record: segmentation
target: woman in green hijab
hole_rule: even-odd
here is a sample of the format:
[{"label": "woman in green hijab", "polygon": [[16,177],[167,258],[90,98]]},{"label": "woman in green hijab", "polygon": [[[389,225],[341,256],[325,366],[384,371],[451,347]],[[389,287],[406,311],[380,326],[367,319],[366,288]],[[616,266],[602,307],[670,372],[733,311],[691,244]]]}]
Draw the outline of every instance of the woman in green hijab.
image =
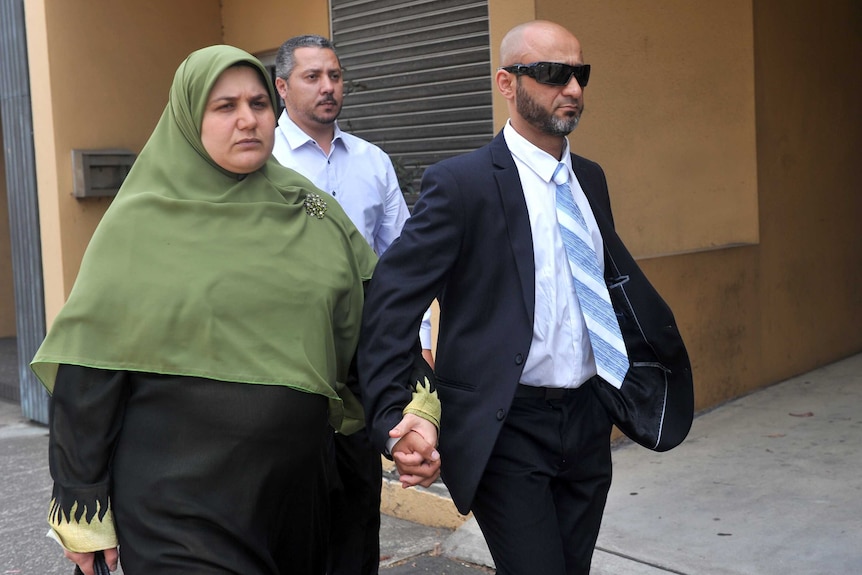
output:
[{"label": "woman in green hijab", "polygon": [[50,468],[55,482],[49,520],[53,535],[87,575],[93,572],[94,552],[102,550],[109,567],[116,568],[118,544],[125,573],[320,573],[326,527],[323,458],[327,425],[348,433],[361,425],[361,409],[343,385],[357,342],[363,298],[362,282],[370,277],[376,257],[337,204],[324,197],[308,180],[271,159],[275,121],[274,93],[263,65],[251,55],[230,46],[213,46],[192,53],[177,70],[162,117],[90,242],[73,290],[31,365],[51,394]]}]

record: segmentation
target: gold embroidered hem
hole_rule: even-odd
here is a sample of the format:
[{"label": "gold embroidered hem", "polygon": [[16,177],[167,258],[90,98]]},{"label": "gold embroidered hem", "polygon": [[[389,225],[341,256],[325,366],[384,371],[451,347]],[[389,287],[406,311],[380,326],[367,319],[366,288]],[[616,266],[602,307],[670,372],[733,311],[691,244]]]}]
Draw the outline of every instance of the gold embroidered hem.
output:
[{"label": "gold embroidered hem", "polygon": [[427,376],[422,380],[416,382],[411,401],[403,410],[402,414],[412,413],[430,421],[439,429],[440,425],[440,419],[442,410],[436,389],[432,391],[432,385]]},{"label": "gold embroidered hem", "polygon": [[[112,512],[109,505],[105,510],[101,510],[101,504],[97,500],[95,513],[89,513],[85,506],[78,512],[78,502],[74,503],[69,514],[65,514],[55,497],[51,502],[51,507],[48,518],[48,522],[51,528],[49,536],[57,541],[67,550],[78,553],[83,553],[112,548],[118,545]],[[88,522],[87,516],[92,516]]]}]

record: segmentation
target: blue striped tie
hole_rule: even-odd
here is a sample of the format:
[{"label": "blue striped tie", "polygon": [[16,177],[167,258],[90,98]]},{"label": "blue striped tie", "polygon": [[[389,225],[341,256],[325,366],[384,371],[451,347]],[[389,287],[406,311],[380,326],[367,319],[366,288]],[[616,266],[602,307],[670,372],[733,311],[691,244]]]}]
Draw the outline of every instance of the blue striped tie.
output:
[{"label": "blue striped tie", "polygon": [[555,171],[557,218],[572,274],[576,293],[587,327],[596,362],[598,375],[619,389],[627,372],[629,364],[618,321],[610,300],[608,290],[599,268],[598,261],[583,214],[575,202],[569,184],[569,169],[561,162]]}]

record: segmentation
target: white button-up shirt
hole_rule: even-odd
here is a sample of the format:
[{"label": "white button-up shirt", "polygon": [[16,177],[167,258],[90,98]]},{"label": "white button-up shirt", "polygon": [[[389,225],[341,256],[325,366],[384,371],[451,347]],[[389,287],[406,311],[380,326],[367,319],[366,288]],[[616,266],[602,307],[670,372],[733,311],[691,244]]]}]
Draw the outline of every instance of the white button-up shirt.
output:
[{"label": "white button-up shirt", "polygon": [[328,156],[314,139],[303,132],[284,111],[279,118],[275,133],[274,156],[281,164],[297,171],[313,182],[317,187],[334,196],[377,255],[382,254],[400,234],[403,224],[409,216],[409,211],[402,195],[393,165],[387,154],[378,147],[360,138],[341,131],[336,122],[332,144]]},{"label": "white button-up shirt", "polygon": [[[533,239],[535,271],[535,309],[532,342],[520,383],[544,387],[577,387],[596,374],[595,362],[586,326],[574,288],[574,283],[556,217],[556,187],[553,176],[558,164],[563,162],[569,171],[569,182],[574,198],[584,215],[597,253],[603,253],[603,242],[594,216],[580,184],[572,171],[570,151],[567,139],[560,162],[519,135],[508,122],[503,131],[506,143],[513,156],[520,178],[527,206]],[[602,270],[604,262],[599,260],[599,265]]]},{"label": "white button-up shirt", "polygon": [[[279,163],[300,173],[337,200],[351,220],[378,256],[385,252],[399,235],[405,222],[410,215],[389,156],[377,146],[358,137],[340,130],[336,122],[329,155],[283,111],[276,127],[273,154]],[[423,349],[431,349],[430,310],[425,315],[419,332]]]}]

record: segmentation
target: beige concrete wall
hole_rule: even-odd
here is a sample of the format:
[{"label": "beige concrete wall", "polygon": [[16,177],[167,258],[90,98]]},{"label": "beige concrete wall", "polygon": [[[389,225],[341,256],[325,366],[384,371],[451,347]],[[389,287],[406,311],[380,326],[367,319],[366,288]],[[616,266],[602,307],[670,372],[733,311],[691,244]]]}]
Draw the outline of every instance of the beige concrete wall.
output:
[{"label": "beige concrete wall", "polygon": [[[0,154],[0,337],[10,337],[16,335],[14,289],[12,271],[10,225],[5,174],[5,154]],[[2,130],[0,130],[0,144],[3,144]]]},{"label": "beige concrete wall", "polygon": [[240,0],[225,0],[221,3],[224,26],[224,43],[235,45],[257,55],[277,49],[283,41],[292,36],[303,34],[319,34],[330,38],[329,5],[327,0]]},{"label": "beige concrete wall", "polygon": [[762,371],[765,381],[780,379],[860,350],[862,343],[862,228],[858,223],[862,214],[862,111],[858,102],[862,87],[859,58],[862,53],[862,4],[854,0],[819,2],[815,0],[756,0],[754,6],[757,95],[759,181],[761,240],[757,288],[761,301],[760,333],[763,343]]},{"label": "beige concrete wall", "polygon": [[757,178],[755,144],[753,35],[751,0],[704,1],[662,0],[566,1],[538,0],[536,17],[553,19],[570,28],[581,41],[585,60],[593,66],[590,83],[585,92],[585,113],[580,125],[570,138],[574,150],[601,163],[607,172],[618,229],[637,258],[758,242]]},{"label": "beige concrete wall", "polygon": [[73,182],[71,151],[77,148],[127,148],[136,153],[142,148],[163,110],[174,71],[185,56],[194,49],[221,42],[220,6],[218,0],[160,0],[144,2],[116,2],[109,0],[65,0],[61,2],[27,0],[25,4],[31,84],[45,284],[46,317],[49,324],[65,300],[77,274],[81,258],[94,229],[109,204],[107,199],[78,200],[72,196]]},{"label": "beige concrete wall", "polygon": [[855,97],[862,89],[856,54],[862,53],[862,9],[851,0],[830,2],[827,6],[815,0],[756,0],[753,5],[756,132],[756,155],[758,162],[758,245],[641,261],[644,268],[674,308],[692,355],[698,408],[705,408],[862,350],[862,297],[858,288],[862,278],[862,233],[857,221],[862,213],[862,176],[857,165],[862,142],[862,115]]}]

